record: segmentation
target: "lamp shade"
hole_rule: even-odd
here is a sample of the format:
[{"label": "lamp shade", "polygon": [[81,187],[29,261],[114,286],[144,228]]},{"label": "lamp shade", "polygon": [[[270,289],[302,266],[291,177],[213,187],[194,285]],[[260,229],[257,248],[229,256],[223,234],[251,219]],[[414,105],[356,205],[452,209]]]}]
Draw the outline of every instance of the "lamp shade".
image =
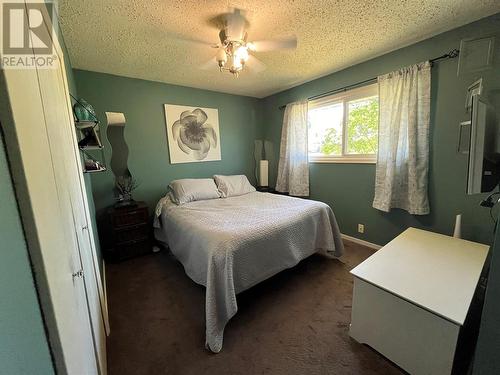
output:
[{"label": "lamp shade", "polygon": [[259,165],[259,184],[260,186],[267,187],[268,185],[268,160],[260,160]]},{"label": "lamp shade", "polygon": [[219,48],[218,53],[217,51],[216,59],[217,61],[221,61],[225,62],[227,61],[227,57],[226,53],[223,48]]}]

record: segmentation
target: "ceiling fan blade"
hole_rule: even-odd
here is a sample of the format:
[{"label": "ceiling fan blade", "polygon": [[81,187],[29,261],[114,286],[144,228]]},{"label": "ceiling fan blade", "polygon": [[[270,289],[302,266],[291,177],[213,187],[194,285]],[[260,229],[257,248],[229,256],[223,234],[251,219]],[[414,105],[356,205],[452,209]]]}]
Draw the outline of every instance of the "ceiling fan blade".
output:
[{"label": "ceiling fan blade", "polygon": [[289,49],[295,49],[297,46],[297,39],[295,36],[286,39],[274,40],[266,40],[251,42],[251,46],[250,48],[256,52],[264,52],[276,50]]},{"label": "ceiling fan blade", "polygon": [[202,40],[190,38],[182,36],[178,36],[180,37],[176,37],[176,39],[182,42],[183,42],[196,45],[206,47],[217,48],[221,47],[216,43],[214,43]]},{"label": "ceiling fan blade", "polygon": [[245,63],[245,66],[255,73],[258,73],[263,71],[267,68],[265,64],[255,57],[251,55],[249,55],[248,59]]},{"label": "ceiling fan blade", "polygon": [[200,66],[199,69],[204,70],[214,70],[219,69],[218,63],[217,62],[215,56],[211,58],[211,59]]}]

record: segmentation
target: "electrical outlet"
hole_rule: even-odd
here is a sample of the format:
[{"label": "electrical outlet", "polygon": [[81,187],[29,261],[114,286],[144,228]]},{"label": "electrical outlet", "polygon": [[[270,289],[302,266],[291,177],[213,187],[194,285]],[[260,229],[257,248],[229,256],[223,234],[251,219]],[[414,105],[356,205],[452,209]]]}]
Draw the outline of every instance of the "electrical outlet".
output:
[{"label": "electrical outlet", "polygon": [[358,232],[360,233],[364,233],[364,224],[358,224]]}]

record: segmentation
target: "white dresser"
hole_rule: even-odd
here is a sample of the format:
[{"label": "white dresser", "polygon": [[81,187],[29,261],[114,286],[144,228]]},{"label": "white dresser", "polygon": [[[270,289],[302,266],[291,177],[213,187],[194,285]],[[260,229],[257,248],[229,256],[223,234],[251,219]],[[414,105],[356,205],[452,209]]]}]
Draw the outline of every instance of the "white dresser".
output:
[{"label": "white dresser", "polygon": [[409,228],[350,272],[354,275],[354,286],[350,335],[359,342],[369,345],[405,370],[412,374],[431,374],[442,375],[451,373],[458,335],[466,317],[489,247],[485,245],[438,234],[413,228]]}]

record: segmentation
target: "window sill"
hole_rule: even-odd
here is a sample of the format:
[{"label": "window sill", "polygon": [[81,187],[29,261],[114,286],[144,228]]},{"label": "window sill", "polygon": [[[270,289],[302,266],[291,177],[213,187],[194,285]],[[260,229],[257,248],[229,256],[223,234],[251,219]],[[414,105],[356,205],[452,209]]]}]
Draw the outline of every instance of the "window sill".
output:
[{"label": "window sill", "polygon": [[350,164],[376,164],[376,157],[339,157],[313,156],[309,156],[309,163],[329,163]]}]

